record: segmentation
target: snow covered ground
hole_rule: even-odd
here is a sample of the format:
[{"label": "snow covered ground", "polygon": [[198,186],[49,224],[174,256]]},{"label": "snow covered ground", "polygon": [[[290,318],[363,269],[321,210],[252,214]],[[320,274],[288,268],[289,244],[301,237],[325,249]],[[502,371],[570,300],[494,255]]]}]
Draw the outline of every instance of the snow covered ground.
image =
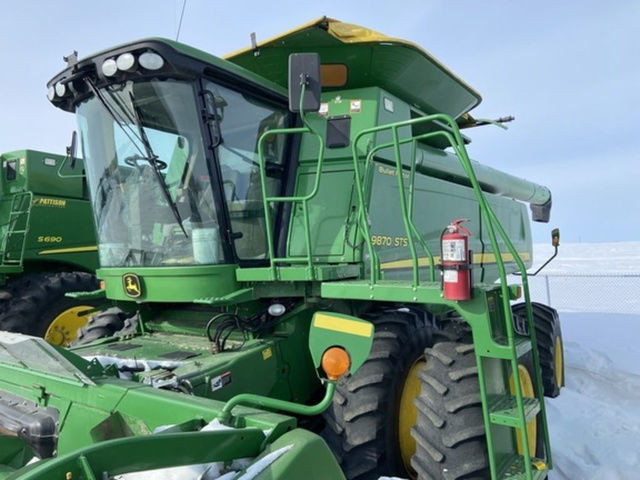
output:
[{"label": "snow covered ground", "polygon": [[636,347],[640,336],[640,315],[631,315],[588,313],[561,313],[565,352],[566,385],[559,397],[546,401],[554,461],[554,470],[550,480],[636,480],[640,478],[640,350]]},{"label": "snow covered ground", "polygon": [[[640,282],[634,277],[611,277],[597,281],[602,283],[585,289],[585,277],[576,277],[559,284],[550,283],[551,304],[560,310],[565,346],[566,386],[558,398],[547,401],[554,465],[550,480],[640,480],[640,347]],[[640,242],[603,244],[569,244],[561,246],[561,253],[545,272],[553,275],[574,274],[640,274]],[[537,263],[547,257],[552,248],[535,246],[534,252]],[[604,285],[607,299],[597,298],[603,291]],[[626,314],[616,313],[622,309]]]},{"label": "snow covered ground", "polygon": [[[538,276],[529,278],[531,293],[534,300],[552,304],[557,310],[577,312],[603,312],[633,314],[640,314],[640,242],[623,242],[621,243],[574,244],[561,244],[558,255]],[[550,245],[535,245],[534,250],[535,268],[549,258],[553,250]]]}]

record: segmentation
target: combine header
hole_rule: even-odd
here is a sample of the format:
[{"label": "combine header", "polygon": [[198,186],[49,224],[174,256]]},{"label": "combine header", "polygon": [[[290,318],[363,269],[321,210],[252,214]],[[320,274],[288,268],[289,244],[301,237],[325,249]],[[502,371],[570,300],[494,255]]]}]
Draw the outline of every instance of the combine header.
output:
[{"label": "combine header", "polygon": [[[11,440],[14,454],[4,457],[10,478],[109,478],[130,472],[214,462],[223,478],[321,478],[376,479],[383,474],[422,479],[543,479],[552,466],[543,394],[556,395],[562,385],[562,346],[557,315],[551,308],[530,303],[526,272],[532,253],[527,203],[536,221],[548,221],[552,198],[547,188],[471,161],[462,128],[485,123],[468,115],[481,96],[418,46],[324,17],[284,35],[221,59],[168,39],[147,39],[111,48],[69,66],[49,82],[53,105],[78,117],[82,150],[95,219],[104,288],[81,296],[88,300],[110,299],[135,314],[135,329],[54,353],[72,364],[42,379],[42,368],[4,354],[0,387],[1,419],[17,415],[11,399],[22,399],[34,415],[58,419],[50,448],[30,467],[22,467],[40,443],[23,435]],[[16,351],[32,339],[4,341]],[[522,286],[509,285],[508,278],[518,272]],[[524,293],[524,304],[510,305]]]}]

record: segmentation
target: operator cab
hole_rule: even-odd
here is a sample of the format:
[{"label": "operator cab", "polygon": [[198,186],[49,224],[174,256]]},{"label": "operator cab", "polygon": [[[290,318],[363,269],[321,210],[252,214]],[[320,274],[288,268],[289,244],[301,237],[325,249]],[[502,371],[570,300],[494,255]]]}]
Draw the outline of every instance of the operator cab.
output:
[{"label": "operator cab", "polygon": [[[261,263],[267,258],[261,179],[256,149],[257,141],[266,130],[289,127],[291,120],[286,105],[286,93],[278,87],[269,88],[251,81],[251,75],[232,65],[215,69],[210,66],[228,62],[208,56],[202,61],[175,50],[183,46],[168,41],[153,40],[134,43],[84,60],[69,67],[50,82],[50,99],[57,107],[76,112],[79,125],[79,143],[92,200],[102,267],[142,267]],[[268,195],[281,195],[286,172],[287,144],[285,136],[274,136],[265,142],[266,178],[265,185]]]}]

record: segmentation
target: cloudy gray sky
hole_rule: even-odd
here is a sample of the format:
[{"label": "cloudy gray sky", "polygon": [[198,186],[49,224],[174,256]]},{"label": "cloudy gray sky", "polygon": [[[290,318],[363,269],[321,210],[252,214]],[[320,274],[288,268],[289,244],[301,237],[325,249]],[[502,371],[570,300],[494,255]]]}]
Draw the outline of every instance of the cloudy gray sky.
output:
[{"label": "cloudy gray sky", "polygon": [[[447,0],[255,1],[187,0],[180,40],[219,56],[248,44],[252,30],[261,40],[323,15],[358,24],[421,44],[483,94],[484,102],[473,112],[479,117],[516,116],[507,133],[489,126],[473,130],[470,154],[479,161],[549,186],[555,199],[551,225],[535,224],[533,240],[547,242],[550,226],[560,226],[564,241],[616,241],[640,239],[640,1],[540,1],[536,2]],[[45,82],[63,67],[62,56],[76,49],[82,56],[119,43],[148,36],[175,37],[182,0],[54,1],[0,2],[0,152],[28,147],[62,153],[76,122],[72,116],[52,107],[46,99]]]}]

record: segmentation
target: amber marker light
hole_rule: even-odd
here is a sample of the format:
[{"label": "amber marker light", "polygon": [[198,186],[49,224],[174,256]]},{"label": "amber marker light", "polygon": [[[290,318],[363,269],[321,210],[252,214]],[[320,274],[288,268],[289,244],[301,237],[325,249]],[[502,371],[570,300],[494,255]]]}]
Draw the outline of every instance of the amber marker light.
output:
[{"label": "amber marker light", "polygon": [[105,290],[106,286],[106,282],[103,280],[101,280],[99,284],[99,286],[101,290]]},{"label": "amber marker light", "polygon": [[336,381],[346,373],[349,371],[351,363],[348,353],[342,347],[331,347],[325,351],[322,357],[321,365],[329,380]]}]

